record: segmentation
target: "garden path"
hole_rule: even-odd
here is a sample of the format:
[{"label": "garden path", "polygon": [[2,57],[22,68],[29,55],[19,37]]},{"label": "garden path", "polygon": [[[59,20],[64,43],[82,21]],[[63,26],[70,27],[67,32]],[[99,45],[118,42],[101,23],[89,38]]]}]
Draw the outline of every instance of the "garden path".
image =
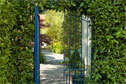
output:
[{"label": "garden path", "polygon": [[40,64],[40,76],[41,84],[65,84],[63,81],[63,76],[64,66],[59,63],[63,60],[63,54],[58,54],[50,52],[52,51],[46,50],[42,50],[42,54],[43,52],[46,58],[46,63],[44,64]]}]

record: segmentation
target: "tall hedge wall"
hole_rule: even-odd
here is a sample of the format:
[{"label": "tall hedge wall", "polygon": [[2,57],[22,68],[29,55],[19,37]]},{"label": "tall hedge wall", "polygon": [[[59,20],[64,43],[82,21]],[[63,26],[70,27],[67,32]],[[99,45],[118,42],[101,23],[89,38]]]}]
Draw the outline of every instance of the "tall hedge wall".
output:
[{"label": "tall hedge wall", "polygon": [[125,84],[126,82],[126,2],[123,0],[117,0],[120,2],[116,3],[112,2],[108,0],[97,0],[93,1],[90,1],[90,5],[88,10],[88,14],[91,18],[91,24],[93,36],[92,38],[93,40],[92,45],[94,54],[93,63],[93,69],[92,74],[93,72],[93,78],[95,82],[102,84]]},{"label": "tall hedge wall", "polygon": [[[52,0],[51,5],[49,1],[50,0],[43,0],[43,3],[41,0],[37,0],[41,2],[39,5],[41,9],[47,9],[64,10],[69,10],[69,9],[73,10],[78,9],[82,13],[83,13],[91,18],[91,24],[93,35],[92,40],[93,38],[92,44],[94,56],[93,61],[93,66],[92,75],[94,82],[102,84],[125,84],[126,82],[126,25],[126,1],[124,0],[70,0],[72,1],[63,0],[59,2],[54,2],[54,0]],[[0,0],[0,83],[5,84],[14,83],[19,84],[30,81],[33,75],[29,74],[34,70],[32,68],[33,64],[31,64],[33,61],[33,55],[30,50],[30,40],[32,40],[33,34],[33,22],[29,19],[31,15],[33,15],[34,6],[34,2],[31,2],[31,0]]]},{"label": "tall hedge wall", "polygon": [[[92,28],[92,42],[93,54],[94,54],[92,62],[92,77],[94,82],[101,84],[125,84],[126,82],[126,1],[124,0],[69,0],[71,1],[64,0],[62,1],[56,2],[52,2],[51,5],[47,5],[45,8],[60,10],[77,10],[81,11],[79,12],[86,15],[90,17],[91,19],[91,25],[90,25]],[[46,3],[49,4],[50,2]],[[59,3],[60,2],[62,3]]]},{"label": "tall hedge wall", "polygon": [[33,21],[30,17],[34,15],[34,11],[31,10],[34,10],[34,3],[29,0],[24,1],[20,0],[0,0],[0,84],[26,84],[28,83],[32,84],[33,82],[33,67],[34,69],[33,62],[34,60],[32,51],[31,50],[30,43],[33,39],[34,29],[34,19]]},{"label": "tall hedge wall", "polygon": [[90,25],[92,28],[92,43],[93,53],[92,72],[92,77],[94,82],[101,84],[125,84],[126,82],[126,1],[124,0],[61,0],[57,1],[53,0],[51,1],[47,0],[43,0],[43,2],[44,3],[40,4],[41,8],[52,9],[61,11],[68,10],[78,10],[83,14],[90,17],[91,19],[91,25]]}]

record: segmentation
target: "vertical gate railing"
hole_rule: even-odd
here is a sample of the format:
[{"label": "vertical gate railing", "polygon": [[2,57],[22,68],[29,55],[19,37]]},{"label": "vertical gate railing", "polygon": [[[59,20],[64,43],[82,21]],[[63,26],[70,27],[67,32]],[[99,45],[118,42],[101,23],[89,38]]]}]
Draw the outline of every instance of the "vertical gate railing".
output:
[{"label": "vertical gate railing", "polygon": [[[68,52],[69,57],[67,59],[70,61],[64,69],[65,70],[64,75],[66,78],[66,84],[88,84],[88,81],[90,73],[89,74],[91,67],[91,48],[90,43],[91,43],[90,39],[91,35],[89,24],[90,19],[86,17],[83,15],[79,14],[77,10],[71,11],[70,9],[67,13],[69,12],[69,37],[69,43],[68,41],[69,49],[69,54]],[[35,74],[34,78],[35,80],[35,84],[40,84],[40,20],[38,8],[39,7],[35,6],[35,43],[34,47],[35,59]],[[80,28],[78,25],[80,21]],[[64,51],[64,55],[66,52],[67,51]],[[64,61],[66,58],[65,56]],[[66,30],[66,28],[63,29]],[[79,33],[77,32],[80,31]],[[71,60],[73,59],[74,61]],[[64,26],[65,28],[65,25]],[[64,43],[65,45],[65,42]]]},{"label": "vertical gate railing", "polygon": [[35,58],[34,56],[35,60],[35,65],[34,78],[35,84],[40,84],[40,18],[38,8],[39,7],[35,6],[35,33],[34,46],[34,54]]},{"label": "vertical gate railing", "polygon": [[[68,35],[69,37],[68,42],[69,48],[69,52],[64,52],[64,54],[68,53],[69,57],[67,57],[68,60],[69,58],[69,63],[67,65],[65,64],[67,67],[64,68],[65,72],[66,80],[66,84],[88,84],[88,83],[91,78],[91,58],[92,54],[91,43],[91,29],[89,25],[90,25],[90,19],[87,17],[81,14],[76,10],[69,10],[67,13],[69,12],[68,17],[69,15],[69,35]],[[66,33],[66,27],[64,23],[64,29]],[[65,57],[64,59],[66,60],[66,56],[64,55]],[[66,43],[65,41],[64,44]],[[73,59],[74,61],[71,60]],[[66,36],[65,34],[64,36]],[[64,38],[65,40],[65,37]]]}]

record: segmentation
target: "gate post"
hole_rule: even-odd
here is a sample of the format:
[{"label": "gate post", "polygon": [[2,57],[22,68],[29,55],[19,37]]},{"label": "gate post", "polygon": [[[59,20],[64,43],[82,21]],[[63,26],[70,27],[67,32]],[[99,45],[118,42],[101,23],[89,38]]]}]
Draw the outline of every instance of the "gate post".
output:
[{"label": "gate post", "polygon": [[34,77],[35,84],[40,84],[40,19],[39,15],[38,8],[39,7],[35,6],[35,32],[34,45],[34,54],[35,58],[34,56],[35,60],[35,64]]}]

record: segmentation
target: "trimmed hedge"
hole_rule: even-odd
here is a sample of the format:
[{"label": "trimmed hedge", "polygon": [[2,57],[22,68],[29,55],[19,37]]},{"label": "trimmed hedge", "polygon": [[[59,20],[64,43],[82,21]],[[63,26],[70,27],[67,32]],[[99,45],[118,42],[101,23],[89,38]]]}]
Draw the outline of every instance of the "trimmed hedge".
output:
[{"label": "trimmed hedge", "polygon": [[[92,36],[92,44],[94,56],[92,64],[93,67],[91,68],[93,69],[92,73],[93,81],[102,84],[125,84],[126,82],[126,41],[126,1],[124,0],[73,0],[67,1],[65,0],[57,2],[55,0],[51,2],[45,2],[42,4],[39,5],[43,6],[41,5],[44,5],[44,6],[41,8],[52,9],[62,11],[71,9],[72,10],[76,10],[76,9],[80,11],[80,13],[85,14],[85,15],[90,17],[91,18]],[[43,4],[49,4],[47,5],[46,5]]]},{"label": "trimmed hedge", "polygon": [[[83,13],[91,18],[91,24],[93,36],[93,41],[92,43],[94,55],[93,64],[93,76],[94,82],[96,82],[102,84],[125,84],[126,82],[126,41],[126,9],[126,1],[124,0],[87,0],[83,1],[79,0],[78,1],[72,0],[68,2],[66,0],[58,2],[54,2],[52,1],[51,5],[48,0],[43,0],[43,4],[40,3],[39,6],[43,9],[53,9],[63,11],[64,9],[68,11],[70,7],[72,11],[73,10],[78,9],[82,13]],[[16,0],[4,2],[2,0],[0,4],[0,35],[0,43],[1,41],[0,48],[0,83],[6,84],[9,83],[13,83],[20,84],[24,82],[28,82],[32,76],[28,77],[28,74],[25,72],[32,72],[31,66],[28,64],[33,62],[32,55],[29,49],[30,49],[29,42],[32,38],[33,32],[33,27],[32,23],[29,18],[30,18],[31,14],[32,16],[34,12],[29,10],[34,10],[34,4],[30,0],[26,1],[18,1]],[[25,65],[27,67],[22,67]],[[118,3],[115,2],[118,1]],[[80,1],[82,2],[77,2]]]},{"label": "trimmed hedge", "polygon": [[[92,74],[93,72],[92,76],[94,80],[92,81],[102,84],[125,84],[126,82],[126,41],[126,1],[124,0],[83,0],[85,1],[79,0],[72,0],[68,1],[64,0],[63,1],[55,2],[56,1],[49,3],[51,2],[47,2],[48,5],[43,5],[48,9],[55,9],[61,11],[68,10],[69,12],[69,9],[74,10],[79,10],[83,15],[83,13],[91,18],[91,24],[93,36],[92,39],[92,44],[94,56],[92,64],[93,67],[91,68],[93,69]],[[46,4],[45,2],[44,4]]]},{"label": "trimmed hedge", "polygon": [[126,2],[124,1],[123,0],[118,3],[114,3],[108,0],[99,0],[95,1],[90,1],[89,10],[88,8],[88,13],[91,18],[91,22],[93,37],[92,36],[93,42],[92,41],[94,55],[93,62],[93,78],[95,82],[102,84],[125,84],[126,82]]},{"label": "trimmed hedge", "polygon": [[29,0],[25,1],[20,0],[6,1],[8,0],[3,0],[1,1],[0,2],[0,83],[3,84],[25,84],[29,83],[32,84],[33,82],[33,72],[34,66],[33,64],[34,60],[32,51],[30,44],[31,40],[33,40],[34,24],[34,20],[31,19],[31,14],[33,17],[34,11],[30,11],[30,10],[34,10],[34,3]]}]

